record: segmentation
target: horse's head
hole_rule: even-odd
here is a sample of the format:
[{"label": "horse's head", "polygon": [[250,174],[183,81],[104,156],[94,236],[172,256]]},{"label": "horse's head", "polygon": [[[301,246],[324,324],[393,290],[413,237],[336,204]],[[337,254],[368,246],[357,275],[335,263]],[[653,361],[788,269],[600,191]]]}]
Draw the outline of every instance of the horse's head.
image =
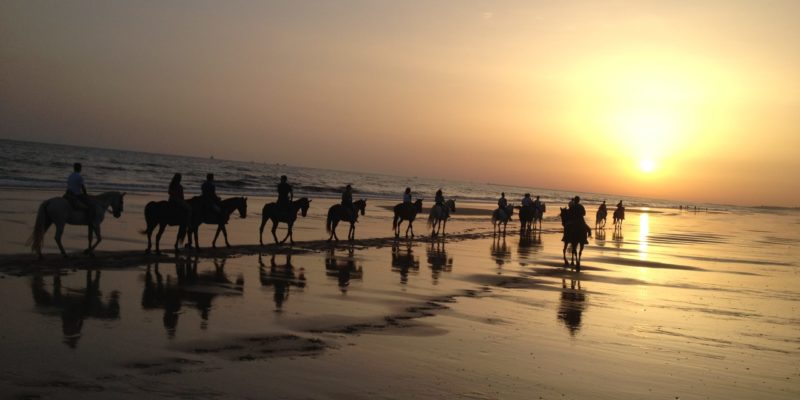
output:
[{"label": "horse's head", "polygon": [[247,197],[240,197],[236,203],[236,208],[238,211],[241,218],[246,218],[247,212]]},{"label": "horse's head", "polygon": [[565,208],[561,207],[560,210],[560,216],[562,224],[563,226],[567,222],[570,216],[570,214],[568,208]]},{"label": "horse's head", "polygon": [[455,201],[456,203],[455,199],[451,199],[446,202],[446,204],[447,206],[451,213],[452,212],[456,212]]},{"label": "horse's head", "polygon": [[309,210],[311,200],[305,197],[304,197],[299,200],[299,203],[302,217],[306,217],[307,216],[308,208]]},{"label": "horse's head", "polygon": [[360,213],[363,217],[365,214],[366,203],[366,199],[360,199],[354,203],[355,209],[360,212]]},{"label": "horse's head", "polygon": [[123,200],[126,193],[124,192],[116,196],[114,196],[111,203],[112,213],[115,218],[119,218],[120,217],[124,207],[124,202]]},{"label": "horse's head", "polygon": [[417,213],[421,213],[422,211],[422,199],[419,198],[415,201],[414,206],[415,210]]}]

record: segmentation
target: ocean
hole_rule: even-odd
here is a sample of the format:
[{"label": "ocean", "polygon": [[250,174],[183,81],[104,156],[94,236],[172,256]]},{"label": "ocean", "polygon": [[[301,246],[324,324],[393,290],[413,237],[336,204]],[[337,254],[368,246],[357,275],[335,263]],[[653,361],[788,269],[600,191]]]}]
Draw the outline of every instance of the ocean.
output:
[{"label": "ocean", "polygon": [[287,175],[295,190],[295,194],[312,198],[337,198],[345,185],[352,184],[357,197],[383,199],[401,199],[404,187],[411,187],[415,197],[433,199],[435,191],[441,187],[447,197],[461,201],[494,202],[503,191],[511,201],[518,202],[525,192],[540,196],[545,203],[566,204],[574,195],[580,195],[585,205],[597,205],[605,199],[610,206],[621,200],[629,207],[677,208],[679,204],[705,209],[724,210],[737,207],[708,204],[700,204],[608,194],[564,191],[551,189],[425,178],[341,171],[274,164],[226,160],[54,144],[14,141],[0,139],[0,188],[48,189],[57,190],[64,188],[67,176],[71,173],[73,162],[81,162],[88,191],[96,192],[113,190],[150,193],[166,193],[169,182],[175,172],[183,173],[183,184],[188,195],[199,192],[206,173],[214,173],[218,192],[222,195],[276,196],[276,185],[281,175]]}]

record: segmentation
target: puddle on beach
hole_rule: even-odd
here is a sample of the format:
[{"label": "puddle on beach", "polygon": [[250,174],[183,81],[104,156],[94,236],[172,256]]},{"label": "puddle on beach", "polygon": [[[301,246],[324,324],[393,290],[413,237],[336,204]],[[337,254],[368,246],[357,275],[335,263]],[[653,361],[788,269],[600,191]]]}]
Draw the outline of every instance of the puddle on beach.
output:
[{"label": "puddle on beach", "polygon": [[[285,398],[332,397],[359,392],[363,397],[404,398],[408,397],[561,398],[678,397],[682,398],[796,398],[800,393],[800,299],[797,252],[778,240],[744,246],[752,232],[721,230],[712,235],[701,233],[717,215],[676,222],[681,217],[645,213],[633,216],[622,232],[597,231],[585,250],[582,273],[563,266],[558,229],[522,236],[453,235],[445,241],[401,241],[378,247],[340,245],[321,249],[297,249],[217,258],[192,255],[152,257],[137,267],[42,269],[0,278],[0,292],[4,296],[0,383],[4,393],[24,397],[138,397],[148,394],[171,397],[263,397],[266,384],[269,396]],[[790,237],[796,244],[797,232],[775,232],[765,227],[759,237]]]}]

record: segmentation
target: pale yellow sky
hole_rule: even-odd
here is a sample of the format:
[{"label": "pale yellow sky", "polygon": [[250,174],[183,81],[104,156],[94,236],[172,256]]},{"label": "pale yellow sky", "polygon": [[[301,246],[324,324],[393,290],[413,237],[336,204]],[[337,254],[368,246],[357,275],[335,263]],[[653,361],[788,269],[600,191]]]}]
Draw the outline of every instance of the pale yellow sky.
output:
[{"label": "pale yellow sky", "polygon": [[800,41],[800,2],[792,1],[619,1],[419,2],[47,2],[7,1],[0,4],[0,137],[291,164],[297,165],[677,199],[742,204],[800,205],[800,187],[795,171],[800,170]]}]

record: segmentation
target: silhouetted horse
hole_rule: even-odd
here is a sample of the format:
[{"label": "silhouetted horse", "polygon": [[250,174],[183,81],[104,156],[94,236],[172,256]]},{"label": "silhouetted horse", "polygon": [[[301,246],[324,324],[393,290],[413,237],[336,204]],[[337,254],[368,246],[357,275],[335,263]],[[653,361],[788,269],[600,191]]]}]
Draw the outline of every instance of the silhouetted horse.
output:
[{"label": "silhouetted horse", "polygon": [[543,215],[546,211],[546,205],[544,202],[540,202],[538,207],[534,206],[533,225],[533,229],[537,229],[537,222],[538,224],[538,228],[541,232],[542,226]]},{"label": "silhouetted horse", "polygon": [[411,237],[414,238],[413,227],[413,222],[418,213],[422,212],[422,199],[417,199],[414,203],[410,204],[404,203],[397,204],[394,208],[393,229],[395,233],[395,237],[399,237],[400,231],[400,225],[404,220],[408,220],[408,226],[406,232],[406,238],[410,229],[411,233]]},{"label": "silhouetted horse", "polygon": [[535,210],[534,206],[530,205],[531,206],[521,206],[519,209],[519,218],[521,225],[521,232],[532,231],[533,227],[534,214]]},{"label": "silhouetted horse", "polygon": [[[269,203],[264,206],[262,212],[262,222],[259,231],[259,237],[260,243],[263,247],[263,232],[267,219],[272,220],[272,227],[271,231],[276,243],[284,243],[288,238],[293,245],[292,228],[297,216],[299,210],[302,216],[306,217],[311,200],[305,197],[290,203],[287,210],[281,210],[277,203]],[[288,231],[284,239],[279,242],[276,235],[277,224],[284,221],[288,226]]]},{"label": "silhouetted horse", "polygon": [[625,219],[625,208],[621,206],[619,206],[614,212],[613,216],[613,220],[614,224],[616,230],[620,230],[622,227],[623,220]]},{"label": "silhouetted horse", "polygon": [[152,233],[156,226],[160,227],[156,235],[156,253],[160,253],[160,240],[166,226],[179,226],[174,248],[177,253],[179,250],[179,244],[183,242],[189,222],[189,218],[190,208],[184,208],[183,206],[165,201],[152,201],[147,203],[144,211],[146,224],[146,228],[139,233],[147,235],[148,243],[145,253],[150,253],[152,246]]},{"label": "silhouetted horse", "polygon": [[492,215],[491,221],[493,225],[493,234],[500,234],[500,225],[503,225],[503,232],[504,236],[506,232],[506,225],[512,218],[514,207],[513,205],[509,205],[504,209],[499,208],[495,209]]},{"label": "silhouetted horse", "polygon": [[445,231],[447,219],[449,219],[451,212],[456,212],[455,203],[455,199],[450,199],[445,202],[444,206],[435,206],[431,208],[428,220],[428,227],[432,229],[431,237],[435,237],[439,234],[439,230],[441,230],[442,235],[445,235]]},{"label": "silhouetted horse", "polygon": [[329,208],[326,223],[326,230],[330,235],[328,241],[334,239],[337,241],[339,240],[336,234],[335,229],[340,221],[346,221],[350,223],[350,226],[347,240],[354,241],[355,225],[358,219],[358,214],[365,215],[366,201],[367,200],[361,199],[354,202],[353,205],[355,210],[352,214],[340,204],[335,204]]},{"label": "silhouetted horse", "polygon": [[598,208],[597,212],[596,213],[596,222],[595,229],[600,229],[604,228],[605,224],[606,224],[607,210],[604,208]]},{"label": "silhouetted horse", "polygon": [[[61,241],[65,224],[76,225],[87,225],[86,211],[74,209],[70,201],[62,197],[55,197],[42,202],[38,209],[37,216],[33,231],[26,244],[31,246],[31,250],[37,254],[40,259],[42,258],[41,250],[44,234],[51,224],[56,224],[55,240],[63,257],[68,258]],[[123,199],[126,193],[113,192],[105,192],[95,196],[89,196],[96,208],[94,215],[94,220],[88,230],[88,248],[83,252],[90,255],[96,247],[102,240],[100,226],[104,218],[106,211],[110,208],[115,218],[119,218],[123,210]],[[92,245],[93,233],[96,233],[97,241]]]},{"label": "silhouetted horse", "polygon": [[189,202],[192,207],[191,224],[188,232],[189,234],[187,247],[192,247],[192,239],[194,236],[194,243],[197,249],[200,249],[198,235],[199,226],[204,223],[217,225],[217,229],[212,243],[212,247],[216,248],[216,241],[220,233],[223,233],[226,246],[230,247],[228,240],[227,231],[225,227],[230,216],[234,211],[238,211],[240,218],[246,218],[247,208],[247,197],[235,197],[222,200],[222,213],[215,212],[210,208],[202,197],[193,197]]},{"label": "silhouetted horse", "polygon": [[563,254],[565,265],[570,265],[566,257],[566,250],[568,245],[571,245],[571,252],[572,256],[571,261],[573,265],[576,265],[576,271],[580,272],[580,261],[584,245],[588,243],[587,236],[588,234],[587,229],[581,221],[574,218],[567,208],[561,208],[560,215],[561,221],[564,231],[562,239],[564,243]]}]

